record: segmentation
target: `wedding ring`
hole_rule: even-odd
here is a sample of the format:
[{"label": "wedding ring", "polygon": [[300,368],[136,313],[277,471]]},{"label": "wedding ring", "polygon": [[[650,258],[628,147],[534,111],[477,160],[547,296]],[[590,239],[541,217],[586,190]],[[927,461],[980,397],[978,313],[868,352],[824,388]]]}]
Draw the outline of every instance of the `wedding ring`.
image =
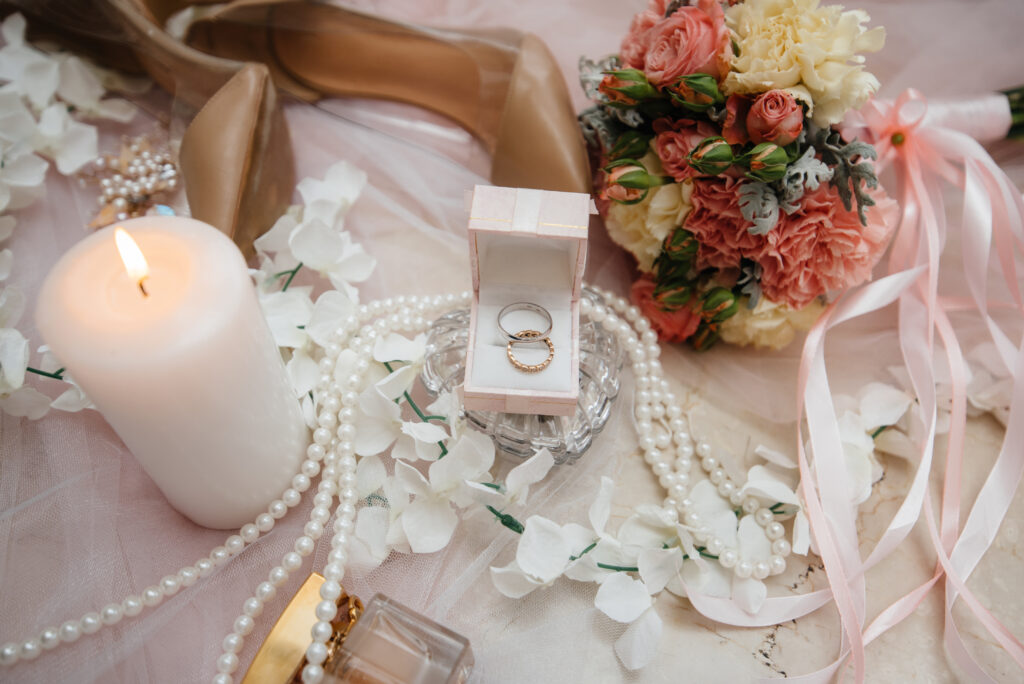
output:
[{"label": "wedding ring", "polygon": [[[497,319],[497,325],[501,333],[503,338],[510,342],[535,341],[540,341],[521,337],[526,332],[530,332],[535,333],[534,338],[546,339],[551,332],[553,323],[550,312],[542,306],[530,302],[520,301],[506,305],[499,313]],[[522,310],[531,311],[541,316],[546,322],[547,326],[543,331],[531,330],[521,331],[515,334],[510,333],[502,324],[502,320],[506,314]]]},{"label": "wedding ring", "polygon": [[[509,340],[506,348],[508,360],[517,370],[528,373],[535,373],[544,370],[552,361],[554,354],[554,346],[550,338],[543,336],[539,331],[526,329],[519,331],[515,334],[516,339]],[[517,344],[539,343],[541,342],[546,343],[548,350],[548,355],[546,359],[540,363],[536,364],[525,364],[515,357],[513,351],[513,347]]]}]

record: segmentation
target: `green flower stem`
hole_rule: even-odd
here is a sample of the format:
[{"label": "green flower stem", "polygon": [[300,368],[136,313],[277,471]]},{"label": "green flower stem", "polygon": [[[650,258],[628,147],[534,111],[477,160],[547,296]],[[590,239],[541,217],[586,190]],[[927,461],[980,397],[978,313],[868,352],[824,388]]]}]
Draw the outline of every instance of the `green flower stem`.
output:
[{"label": "green flower stem", "polygon": [[611,570],[621,572],[638,572],[638,567],[632,567],[611,565],[598,562],[596,564],[599,568]]},{"label": "green flower stem", "polygon": [[[443,416],[425,415],[412,398],[408,391],[404,391],[403,396],[407,402],[422,422],[428,422],[431,420],[445,420]],[[438,441],[437,444],[441,450],[440,458],[444,457],[448,452],[445,445],[442,441]],[[382,362],[389,373],[394,372],[390,362]]]},{"label": "green flower stem", "polygon": [[878,437],[884,431],[893,426],[884,425],[879,427],[871,434],[871,438],[874,439]]},{"label": "green flower stem", "polygon": [[595,548],[598,542],[594,541],[577,555],[573,556],[570,556],[570,560],[574,561],[585,555],[589,552]]},{"label": "green flower stem", "polygon": [[295,268],[274,274],[271,278],[275,280],[284,276],[287,275],[288,277],[281,289],[282,292],[286,291],[299,271],[303,266],[303,262],[299,262]]},{"label": "green flower stem", "polygon": [[26,371],[42,376],[58,380],[64,380],[63,373],[65,369],[61,368],[52,373],[40,370],[29,366]]},{"label": "green flower stem", "polygon": [[518,534],[522,534],[524,530],[524,525],[511,515],[500,512],[491,505],[486,505],[486,507],[498,520],[502,525]]}]

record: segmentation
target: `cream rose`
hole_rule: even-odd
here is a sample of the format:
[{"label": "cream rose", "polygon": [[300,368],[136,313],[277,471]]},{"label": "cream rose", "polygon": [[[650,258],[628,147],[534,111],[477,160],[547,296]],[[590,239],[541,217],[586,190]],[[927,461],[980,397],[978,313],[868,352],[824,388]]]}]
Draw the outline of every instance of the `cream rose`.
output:
[{"label": "cream rose", "polygon": [[861,10],[844,11],[838,4],[819,8],[819,0],[747,0],[726,10],[726,22],[739,49],[739,55],[732,60],[732,69],[723,82],[725,93],[752,94],[774,89],[787,90],[798,99],[808,104],[811,118],[820,127],[839,122],[848,110],[862,105],[879,87],[878,79],[864,69],[862,53],[879,51],[884,44],[885,32],[880,26],[866,31],[864,25],[870,18]]},{"label": "cream rose", "polygon": [[780,349],[790,344],[793,340],[797,331],[807,331],[817,320],[825,307],[817,300],[798,310],[794,310],[784,305],[777,304],[762,296],[756,307],[750,309],[744,304],[740,305],[735,315],[720,323],[719,333],[722,340],[731,344],[744,346],[751,345],[757,348]]}]

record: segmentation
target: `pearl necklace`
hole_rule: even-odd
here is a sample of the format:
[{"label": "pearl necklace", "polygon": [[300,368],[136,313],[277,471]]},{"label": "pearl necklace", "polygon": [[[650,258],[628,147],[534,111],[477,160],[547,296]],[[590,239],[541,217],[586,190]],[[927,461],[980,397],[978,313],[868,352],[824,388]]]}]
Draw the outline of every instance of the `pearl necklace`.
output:
[{"label": "pearl necklace", "polygon": [[[239,663],[237,655],[265,605],[313,551],[331,516],[331,506],[338,497],[332,537],[311,639],[301,677],[304,684],[316,684],[323,679],[327,647],[344,577],[357,503],[354,448],[356,404],[376,339],[390,331],[420,332],[439,312],[468,304],[470,292],[459,295],[390,298],[362,305],[333,332],[319,362],[320,375],[314,392],[319,412],[307,456],[288,488],[261,514],[199,560],[138,594],[42,631],[39,636],[0,646],[0,665],[12,665],[21,660],[33,660],[46,651],[135,616],[207,576],[267,532],[296,505],[317,475],[322,476],[304,532],[244,603],[230,633],[224,637],[213,684],[231,684]],[[683,411],[662,372],[657,336],[638,308],[615,294],[592,288],[606,300],[608,307],[581,300],[581,314],[616,334],[631,361],[635,377],[635,413],[639,442],[644,458],[667,493],[662,506],[667,517],[677,521],[680,516],[706,551],[739,577],[762,578],[783,572],[790,546],[772,512],[753,497],[745,497],[724,472],[706,440],[693,443]],[[771,557],[750,561],[712,535],[687,497],[694,453],[721,496],[753,516],[771,542]],[[334,376],[337,359],[345,347],[357,355],[354,372],[340,382]]]}]

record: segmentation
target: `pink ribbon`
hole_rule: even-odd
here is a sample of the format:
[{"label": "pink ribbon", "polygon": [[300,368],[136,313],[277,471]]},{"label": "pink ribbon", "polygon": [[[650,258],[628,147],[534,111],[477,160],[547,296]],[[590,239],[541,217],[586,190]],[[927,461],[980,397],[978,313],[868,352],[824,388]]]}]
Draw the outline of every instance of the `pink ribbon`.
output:
[{"label": "pink ribbon", "polygon": [[[965,583],[994,538],[1024,471],[1024,350],[1024,345],[1006,333],[990,315],[991,308],[1024,310],[1017,274],[1016,251],[1024,252],[1024,202],[1016,188],[969,133],[986,140],[1003,137],[1009,127],[1009,106],[1002,96],[930,107],[919,93],[909,89],[894,102],[872,101],[845,128],[847,140],[858,136],[874,144],[879,153],[879,169],[892,163],[897,173],[902,217],[889,257],[889,275],[844,294],[829,307],[809,333],[804,345],[798,379],[798,411],[806,420],[814,467],[805,454],[802,424],[797,422],[797,451],[805,508],[831,587],[800,596],[768,598],[757,615],[748,615],[730,601],[688,592],[695,609],[712,619],[744,627],[775,624],[806,615],[832,600],[836,603],[843,631],[837,660],[821,670],[794,679],[801,682],[827,682],[849,661],[859,683],[864,679],[866,645],[910,615],[940,580],[945,577],[945,644],[950,657],[967,673],[981,681],[991,681],[966,648],[953,620],[952,607],[959,597],[1019,665],[1024,668],[1024,646],[972,595]],[[824,358],[826,332],[843,323],[895,303],[898,307],[900,349],[918,402],[915,410],[925,429],[917,467],[904,500],[868,557],[861,560],[856,532],[856,508],[847,489],[844,455]],[[963,526],[959,527],[968,370],[948,313],[968,309],[978,312],[1014,382],[1009,424],[1001,451]],[[865,573],[900,545],[920,518],[923,509],[938,560],[932,577],[880,612],[865,629]],[[927,498],[933,458],[937,410],[934,371],[935,332],[943,349],[952,387],[952,414],[938,524]],[[964,273],[970,297],[939,297],[939,263],[947,236],[942,191],[945,182],[963,191],[964,207],[960,225]],[[1013,302],[989,301],[987,279],[993,245]]]}]

